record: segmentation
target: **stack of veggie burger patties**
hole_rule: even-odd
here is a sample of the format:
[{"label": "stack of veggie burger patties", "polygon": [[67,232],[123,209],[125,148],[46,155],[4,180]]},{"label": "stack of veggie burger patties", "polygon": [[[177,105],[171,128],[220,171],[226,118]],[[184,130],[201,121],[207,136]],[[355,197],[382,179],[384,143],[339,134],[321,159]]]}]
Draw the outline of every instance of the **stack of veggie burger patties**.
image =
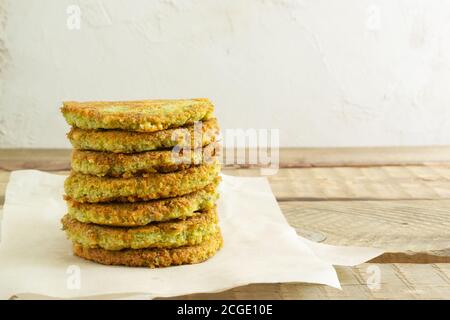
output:
[{"label": "stack of veggie burger patties", "polygon": [[153,100],[106,102],[65,102],[61,110],[66,120],[72,127],[68,137],[74,147],[71,164],[73,170],[65,182],[65,189],[68,212],[62,219],[63,228],[72,242],[74,253],[79,256],[102,264],[153,267],[198,263],[210,258],[221,248],[223,242],[219,227],[215,203],[218,197],[219,172],[221,168],[218,159],[218,141],[219,127],[213,115],[214,107],[208,99],[188,99],[184,100]]}]

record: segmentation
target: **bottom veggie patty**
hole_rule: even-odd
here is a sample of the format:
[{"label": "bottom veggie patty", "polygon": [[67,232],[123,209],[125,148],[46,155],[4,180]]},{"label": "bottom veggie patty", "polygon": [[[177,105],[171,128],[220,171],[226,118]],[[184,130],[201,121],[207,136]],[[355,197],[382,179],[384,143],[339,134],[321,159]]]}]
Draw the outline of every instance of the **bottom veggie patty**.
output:
[{"label": "bottom veggie patty", "polygon": [[144,267],[155,268],[186,264],[193,264],[202,262],[213,256],[223,246],[223,239],[219,230],[197,245],[180,247],[169,249],[162,248],[146,249],[128,249],[117,251],[111,251],[99,248],[89,248],[76,243],[73,246],[74,254],[85,259],[99,263],[109,265],[121,265],[133,267]]},{"label": "bottom veggie patty", "polygon": [[183,220],[182,219],[165,222],[159,222],[151,223],[145,226],[131,228],[121,227],[104,226],[87,223],[82,223],[66,214],[62,219],[63,228],[66,232],[69,239],[85,247],[99,247],[108,250],[119,250],[129,248],[133,249],[150,248],[170,248],[191,245],[197,245],[219,230],[216,206],[203,212],[202,213]]}]

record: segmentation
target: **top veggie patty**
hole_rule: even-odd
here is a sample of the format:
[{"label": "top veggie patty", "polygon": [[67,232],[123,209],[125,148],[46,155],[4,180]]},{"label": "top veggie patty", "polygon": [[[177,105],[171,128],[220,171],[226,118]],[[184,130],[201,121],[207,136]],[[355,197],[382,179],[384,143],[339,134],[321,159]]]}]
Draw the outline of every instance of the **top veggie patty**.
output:
[{"label": "top veggie patty", "polygon": [[182,126],[210,118],[214,110],[212,103],[207,99],[202,98],[200,99],[147,100],[134,101],[76,102],[74,101],[64,102],[61,110],[67,122],[72,126],[84,129],[119,129],[131,131],[150,132],[158,131]]}]

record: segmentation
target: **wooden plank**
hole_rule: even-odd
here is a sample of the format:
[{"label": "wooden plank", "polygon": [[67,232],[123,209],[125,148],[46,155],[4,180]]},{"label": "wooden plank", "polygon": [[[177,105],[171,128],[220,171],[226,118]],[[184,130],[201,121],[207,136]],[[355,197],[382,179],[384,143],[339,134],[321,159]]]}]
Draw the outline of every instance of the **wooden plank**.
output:
[{"label": "wooden plank", "polygon": [[[278,201],[315,200],[396,200],[419,199],[450,199],[450,165],[429,165],[427,166],[398,166],[362,167],[310,168],[280,169],[276,175],[268,176],[273,191]],[[224,169],[225,174],[240,176],[260,176],[260,172],[257,168],[244,170],[236,169]]]},{"label": "wooden plank", "polygon": [[[175,300],[219,299],[228,300],[236,299],[251,300],[257,299],[268,300],[291,299],[307,300],[311,299],[318,300],[334,299],[338,300],[357,299],[365,300],[388,299],[450,299],[450,264],[433,264],[425,265],[403,264],[387,264],[383,265],[369,264],[363,264],[356,267],[336,267],[341,282],[342,290],[335,289],[327,286],[314,284],[298,283],[253,284],[234,288],[223,292],[195,294],[166,298],[160,298],[156,300],[166,299]],[[22,294],[12,298],[17,299],[42,299],[42,297],[31,294]]]},{"label": "wooden plank", "polygon": [[290,225],[296,228],[300,235],[315,232],[323,234],[327,239],[323,242],[337,245],[351,245],[380,247],[391,252],[396,252],[440,250],[450,248],[450,200],[429,200],[425,201],[409,200],[407,201],[315,201],[281,202],[280,206]]},{"label": "wooden plank", "polygon": [[66,170],[70,168],[70,157],[71,149],[0,149],[0,170],[10,171],[24,169],[35,169],[51,171],[62,170]]},{"label": "wooden plank", "polygon": [[[423,147],[365,147],[343,148],[280,148],[279,153],[279,168],[325,167],[370,166],[426,165],[427,164],[450,164],[450,146],[425,146]],[[0,169],[5,170],[32,169],[37,169],[50,171],[61,170],[68,170],[70,167],[70,149],[0,149]],[[237,165],[237,161],[231,164],[223,161],[226,166],[237,168],[245,168],[258,167],[258,164]],[[237,159],[241,159],[246,157],[246,153],[242,149],[234,150]],[[224,160],[227,153],[227,149],[223,152]]]},{"label": "wooden plank", "polygon": [[[333,168],[280,169],[278,174],[268,177],[273,191],[279,201],[301,201],[364,200],[427,200],[450,199],[450,166],[406,166],[404,167],[380,167],[358,168],[351,167]],[[238,169],[224,169],[225,174],[241,176],[259,176],[259,169],[242,170]],[[0,183],[6,184],[9,177],[9,172],[0,170]],[[59,173],[67,173],[64,171],[55,171]]]},{"label": "wooden plank", "polygon": [[450,163],[450,146],[418,146],[416,147],[352,147],[330,148],[282,148],[280,151],[280,159],[281,167],[306,167],[310,166],[319,167],[365,166],[382,166],[415,165],[424,165],[432,163],[436,163],[446,164]]},{"label": "wooden plank", "polygon": [[427,252],[387,252],[369,261],[373,263],[411,263],[418,264],[441,263],[450,263],[450,249],[444,249],[442,250],[431,250]]},{"label": "wooden plank", "polygon": [[[210,293],[194,294],[168,298],[160,298],[156,300],[167,299],[173,300],[222,299],[226,300],[237,299],[249,300],[260,299],[264,300],[297,299],[307,300],[311,299],[318,300],[335,299],[339,300],[354,299],[368,300],[383,299],[450,299],[450,264],[433,264],[425,265],[403,264],[387,264],[383,265],[369,264],[363,264],[356,267],[337,267],[337,273],[341,282],[342,290],[336,289],[322,285],[299,283],[251,284],[216,293]],[[22,294],[14,298],[25,299],[43,299],[31,294]]]},{"label": "wooden plank", "polygon": [[[367,201],[357,197],[361,189],[356,188],[352,193],[350,188],[334,188],[323,186],[325,191],[315,185],[327,176],[336,177],[344,181],[357,181],[361,184],[369,184],[374,180],[381,185],[385,183],[398,186],[390,190],[395,195],[405,199],[405,195],[423,197],[422,192],[438,197],[438,193],[432,194],[433,190],[426,183],[430,181],[445,181],[450,171],[446,166],[442,171],[430,170],[426,167],[378,167],[374,168],[325,168],[281,169],[279,176],[269,178],[275,194],[280,201],[280,205],[290,224],[296,228],[299,234],[316,241],[325,239],[326,243],[340,245],[379,246],[389,253],[377,258],[376,262],[413,262],[418,263],[441,262],[450,262],[450,256],[446,250],[450,247],[450,234],[446,231],[450,229],[450,200],[398,200],[391,194],[386,194],[385,189],[380,187],[376,189],[380,198],[394,198],[394,200],[385,200]],[[291,195],[292,189],[297,192],[293,186],[297,184],[298,180],[303,181],[306,198],[315,197],[313,201],[297,200]],[[402,192],[401,183],[404,179],[418,185],[417,192],[410,194]],[[0,189],[5,187],[10,173],[0,171]],[[327,192],[343,198],[348,197],[356,201],[330,201]],[[252,170],[225,170],[242,175],[252,175]],[[335,170],[345,170],[338,175],[329,172]],[[390,168],[389,175],[381,172]],[[0,192],[0,202],[4,193]],[[287,197],[289,201],[282,201]]]},{"label": "wooden plank", "polygon": [[406,201],[296,201],[280,202],[280,206],[290,225],[296,229],[298,234],[315,241],[323,241],[328,244],[348,246],[366,246],[382,248],[388,252],[377,258],[372,262],[385,263],[399,262],[406,263],[439,263],[450,262],[450,235],[448,231],[450,227],[450,200],[408,200]]},{"label": "wooden plank", "polygon": [[[352,167],[330,168],[300,168],[280,169],[276,175],[268,177],[273,191],[278,201],[339,200],[392,200],[427,199],[450,199],[450,166],[415,166],[393,167],[370,167],[366,168]],[[260,169],[223,169],[224,174],[239,176],[260,176]],[[10,172],[0,170],[0,183],[7,183]],[[64,171],[54,171],[64,173]]]},{"label": "wooden plank", "polygon": [[[299,283],[281,284],[254,284],[240,287],[218,293],[188,295],[172,298],[176,299],[292,299],[371,299],[450,299],[450,264],[428,264],[424,265],[406,264],[363,264],[356,267],[336,267],[343,291],[325,286]],[[376,283],[377,275],[379,275],[379,287]]]},{"label": "wooden plank", "polygon": [[[284,151],[282,166],[304,168],[300,169],[289,168],[280,170],[278,174],[268,178],[289,222],[294,225],[299,233],[316,239],[325,238],[325,242],[346,245],[373,245],[377,243],[391,251],[373,261],[385,264],[367,264],[352,268],[337,268],[343,286],[343,292],[323,286],[303,284],[263,284],[246,286],[216,294],[187,296],[190,298],[203,298],[338,299],[411,299],[415,298],[432,299],[450,298],[450,264],[430,264],[434,262],[448,262],[450,251],[445,245],[448,241],[443,230],[449,226],[446,217],[450,199],[450,165],[443,164],[449,158],[446,148],[405,149],[390,153],[369,149],[365,154],[346,150],[325,151],[316,149],[303,152],[298,150]],[[54,151],[39,150],[31,152],[26,151],[0,152],[0,167],[7,169],[38,168],[57,172],[68,169],[68,150]],[[381,287],[377,290],[371,290],[366,283],[369,265],[381,269]],[[245,176],[258,176],[260,171],[256,168],[246,170],[226,168],[224,173]],[[0,202],[9,176],[9,172],[0,171]],[[427,264],[394,264],[386,262],[410,262]],[[395,167],[403,163],[416,164],[409,166]],[[374,160],[377,151],[381,153],[378,158]],[[363,167],[372,164],[380,167]],[[341,166],[337,168],[328,168],[335,165]],[[434,165],[426,165],[429,160]]]},{"label": "wooden plank", "polygon": [[373,260],[373,262],[384,263],[398,262],[407,263],[450,263],[450,200],[409,200],[405,201],[311,201],[280,202],[280,206],[290,225],[296,228],[298,234],[313,240],[319,239],[328,244],[348,246],[361,246],[378,247],[384,249],[387,253]]}]

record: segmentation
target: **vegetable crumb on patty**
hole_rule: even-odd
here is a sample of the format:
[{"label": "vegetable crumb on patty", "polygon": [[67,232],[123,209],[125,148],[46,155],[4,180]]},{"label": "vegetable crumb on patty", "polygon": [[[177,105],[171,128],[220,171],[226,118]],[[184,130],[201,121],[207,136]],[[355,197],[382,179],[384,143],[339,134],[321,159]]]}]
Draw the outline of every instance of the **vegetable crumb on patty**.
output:
[{"label": "vegetable crumb on patty", "polygon": [[220,152],[220,147],[218,143],[212,143],[203,148],[199,148],[194,150],[188,149],[177,152],[170,150],[165,150],[149,151],[137,153],[116,153],[93,151],[77,150],[73,150],[72,155],[71,164],[72,170],[76,172],[98,176],[122,177],[126,178],[141,174],[150,173],[165,173],[183,170],[187,169],[192,166],[204,163],[211,163],[218,159]]},{"label": "vegetable crumb on patty", "polygon": [[102,151],[118,153],[131,153],[171,148],[178,146],[187,146],[193,149],[202,147],[216,141],[220,133],[220,129],[215,118],[201,122],[201,131],[197,132],[195,125],[190,125],[186,127],[147,133],[148,132],[136,132],[120,130],[86,130],[74,127],[70,131],[67,135],[72,145],[75,149],[86,150]]},{"label": "vegetable crumb on patty", "polygon": [[87,202],[91,203],[116,201],[125,202],[132,202],[163,198],[169,198],[184,195],[204,188],[209,184],[213,182],[220,172],[222,166],[218,163],[195,166],[185,170],[168,173],[158,173],[128,178],[99,177],[72,172],[65,182],[65,189],[66,197],[81,202]]},{"label": "vegetable crumb on patty", "polygon": [[70,101],[64,102],[61,111],[68,124],[78,128],[87,129],[118,129],[131,131],[148,132],[152,132],[179,127],[199,121],[211,118],[214,108],[212,104],[208,99],[201,98],[199,99],[146,100],[132,101],[102,101],[82,102]]},{"label": "vegetable crumb on patty", "polygon": [[89,247],[93,248],[98,247],[108,250],[119,250],[129,248],[135,249],[148,248],[170,248],[188,245],[195,245],[200,243],[219,230],[217,212],[215,206],[192,217],[184,219],[176,219],[172,221],[151,223],[145,226],[131,228],[104,226],[86,223],[82,223],[66,214],[62,219],[63,227],[69,239],[85,247]]},{"label": "vegetable crumb on patty", "polygon": [[217,191],[217,186],[221,180],[218,176],[214,181],[203,189],[190,193],[186,195],[172,198],[130,203],[81,203],[67,198],[68,212],[69,216],[83,223],[93,223],[102,225],[119,226],[141,226],[157,221],[167,221],[173,219],[185,218],[196,215],[202,210],[212,208],[219,195]]},{"label": "vegetable crumb on patty", "polygon": [[74,243],[73,248],[75,255],[95,262],[107,265],[121,265],[133,267],[142,267],[155,268],[166,267],[185,264],[194,264],[202,262],[214,256],[219,249],[223,246],[223,239],[221,233],[217,232],[201,243],[193,246],[187,246],[169,249],[164,248],[142,249],[127,249],[116,251],[112,251],[99,248],[94,248],[84,247],[80,244]]}]

